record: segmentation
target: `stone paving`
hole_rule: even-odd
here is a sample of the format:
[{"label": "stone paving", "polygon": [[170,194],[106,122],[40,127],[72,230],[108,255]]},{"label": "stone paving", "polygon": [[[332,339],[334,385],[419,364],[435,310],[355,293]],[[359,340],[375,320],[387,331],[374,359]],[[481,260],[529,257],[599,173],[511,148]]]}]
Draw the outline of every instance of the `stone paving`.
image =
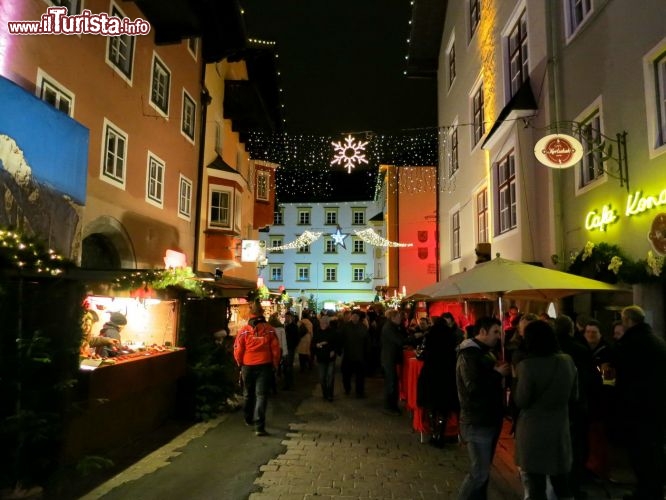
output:
[{"label": "stone paving", "polygon": [[[344,395],[337,381],[335,402],[323,400],[317,387],[298,409],[296,415],[302,422],[292,424],[285,440],[286,451],[262,466],[260,475],[255,482],[262,490],[250,495],[250,500],[300,500],[336,498],[359,499],[429,499],[436,498],[453,499],[469,465],[465,448],[456,443],[448,444],[442,450],[421,442],[420,434],[412,430],[409,415],[392,416],[382,413],[381,393],[383,386],[382,379],[367,379],[368,398],[364,400]],[[498,455],[492,474],[489,500],[511,500],[521,498],[520,487],[514,467]]]}]

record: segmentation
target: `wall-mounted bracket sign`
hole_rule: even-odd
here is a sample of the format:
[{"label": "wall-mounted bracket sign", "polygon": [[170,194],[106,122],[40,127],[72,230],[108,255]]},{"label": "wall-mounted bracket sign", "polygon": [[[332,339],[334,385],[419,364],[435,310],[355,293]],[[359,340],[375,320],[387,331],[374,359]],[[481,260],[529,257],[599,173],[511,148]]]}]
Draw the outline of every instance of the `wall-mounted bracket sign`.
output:
[{"label": "wall-mounted bracket sign", "polygon": [[[615,138],[604,135],[601,130],[595,129],[588,123],[583,123],[572,121],[561,121],[550,124],[547,129],[556,133],[548,135],[537,141],[534,150],[535,156],[539,162],[550,168],[557,169],[565,169],[575,165],[586,154],[592,155],[595,159],[594,168],[615,179],[619,180],[621,186],[630,191],[629,182],[628,159],[626,141],[627,132],[617,133]],[[563,131],[569,134],[561,133]]]},{"label": "wall-mounted bracket sign", "polygon": [[563,134],[550,134],[540,139],[536,144],[534,149],[534,153],[538,161],[550,168],[561,169],[569,168],[579,162],[583,154],[583,146],[577,139],[572,136]]}]

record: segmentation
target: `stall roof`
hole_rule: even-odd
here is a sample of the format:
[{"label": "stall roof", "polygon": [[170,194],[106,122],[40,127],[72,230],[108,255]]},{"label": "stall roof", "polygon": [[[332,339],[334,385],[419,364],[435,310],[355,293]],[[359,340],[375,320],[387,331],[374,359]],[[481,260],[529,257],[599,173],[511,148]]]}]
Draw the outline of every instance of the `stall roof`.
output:
[{"label": "stall roof", "polygon": [[[97,285],[92,291],[106,294],[117,291],[110,287],[103,287],[120,279],[126,279],[131,273],[157,271],[154,269],[110,269],[106,270],[96,269],[74,268],[66,271],[65,277],[71,279],[77,279],[85,283],[93,285]],[[203,284],[204,288],[214,291],[216,296],[229,297],[245,297],[252,290],[256,289],[256,282],[245,279],[227,276],[223,276],[216,280],[210,274],[211,278],[198,278]]]},{"label": "stall roof", "polygon": [[223,275],[221,278],[211,281],[206,280],[204,286],[213,290],[216,296],[229,297],[246,297],[250,291],[254,290],[257,286],[255,281],[240,278],[225,276]]}]

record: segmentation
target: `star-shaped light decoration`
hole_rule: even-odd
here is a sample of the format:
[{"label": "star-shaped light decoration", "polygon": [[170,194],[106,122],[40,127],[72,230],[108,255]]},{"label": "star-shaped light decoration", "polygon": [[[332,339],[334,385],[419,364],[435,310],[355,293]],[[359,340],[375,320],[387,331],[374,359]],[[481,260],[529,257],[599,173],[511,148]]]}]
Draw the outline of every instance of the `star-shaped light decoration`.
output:
[{"label": "star-shaped light decoration", "polygon": [[341,141],[331,143],[334,147],[335,151],[335,155],[330,165],[343,165],[350,174],[352,168],[363,163],[367,164],[368,162],[364,155],[365,147],[369,142],[354,141],[354,138],[349,134],[345,139],[344,145]]},{"label": "star-shaped light decoration", "polygon": [[345,238],[349,236],[349,234],[343,234],[340,229],[339,226],[336,231],[336,233],[331,233],[330,235],[333,240],[334,240],[335,244],[335,245],[339,245],[343,248],[346,249],[345,242],[344,243]]}]

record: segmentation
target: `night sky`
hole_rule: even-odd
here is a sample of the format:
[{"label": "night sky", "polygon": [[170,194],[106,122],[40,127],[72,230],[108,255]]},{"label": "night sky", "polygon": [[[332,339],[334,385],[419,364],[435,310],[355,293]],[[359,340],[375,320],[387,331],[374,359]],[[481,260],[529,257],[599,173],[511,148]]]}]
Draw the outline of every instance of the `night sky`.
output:
[{"label": "night sky", "polygon": [[[436,80],[412,79],[404,76],[411,9],[409,0],[339,0],[332,2],[316,0],[241,0],[248,37],[276,41],[286,131],[291,138],[303,135],[316,137],[329,136],[341,141],[344,134],[365,132],[398,136],[419,129],[436,126]],[[354,168],[351,175],[344,169],[328,165],[334,150],[320,152],[321,162],[308,162],[294,156],[292,161],[282,159],[278,175],[278,201],[305,201],[317,187],[336,199],[370,199],[373,193],[376,162]]]}]

